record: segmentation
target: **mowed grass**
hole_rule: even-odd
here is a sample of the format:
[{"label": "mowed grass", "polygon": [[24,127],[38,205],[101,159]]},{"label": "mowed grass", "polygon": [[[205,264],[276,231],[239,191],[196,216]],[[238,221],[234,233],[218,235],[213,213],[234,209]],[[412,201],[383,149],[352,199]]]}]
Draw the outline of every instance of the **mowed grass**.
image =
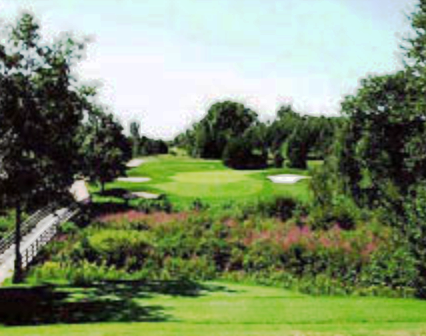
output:
[{"label": "mowed grass", "polygon": [[267,179],[267,175],[282,174],[293,174],[308,175],[308,171],[284,168],[280,169],[252,170],[233,170],[226,167],[218,160],[212,160],[194,159],[186,157],[175,157],[167,155],[147,158],[145,163],[128,171],[128,176],[141,177],[150,177],[152,181],[141,183],[120,182],[116,181],[107,185],[108,189],[120,188],[132,191],[144,191],[162,194],[166,194],[176,204],[188,204],[197,199],[210,204],[220,204],[239,201],[244,202],[276,196],[287,196],[303,201],[308,201],[310,197],[309,180],[303,180],[293,185],[274,184]]},{"label": "mowed grass", "polygon": [[[277,288],[223,283],[206,283],[200,288],[192,290],[187,286],[183,289],[177,284],[155,287],[145,290],[134,283],[127,287],[124,282],[104,289],[101,284],[95,287],[67,289],[62,287],[59,301],[49,302],[50,306],[58,308],[58,313],[47,304],[44,309],[52,309],[45,321],[34,311],[33,316],[41,326],[14,326],[0,327],[0,335],[15,336],[57,335],[66,336],[117,336],[121,335],[134,336],[170,336],[174,335],[191,336],[222,336],[257,335],[261,336],[302,335],[321,335],[325,336],[338,335],[426,335],[426,302],[412,299],[394,299],[351,297],[311,297]],[[27,314],[30,307],[26,304],[15,304]],[[57,317],[56,324],[48,324],[46,321]],[[0,317],[1,322],[8,321],[3,313]],[[72,324],[60,324],[70,319],[74,319]]]}]

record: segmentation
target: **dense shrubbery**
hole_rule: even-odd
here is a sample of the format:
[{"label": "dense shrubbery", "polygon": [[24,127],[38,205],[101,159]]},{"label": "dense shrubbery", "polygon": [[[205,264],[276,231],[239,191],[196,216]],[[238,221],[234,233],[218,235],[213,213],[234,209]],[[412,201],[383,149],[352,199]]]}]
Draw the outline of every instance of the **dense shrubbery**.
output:
[{"label": "dense shrubbery", "polygon": [[243,209],[226,209],[221,212],[196,211],[170,214],[160,212],[149,214],[133,211],[102,216],[92,225],[77,233],[73,231],[68,240],[62,239],[49,247],[51,253],[46,252],[45,258],[50,255],[50,261],[34,269],[28,281],[65,280],[77,283],[114,279],[210,279],[220,277],[252,279],[264,283],[280,284],[314,294],[342,294],[346,293],[400,295],[412,294],[413,282],[417,269],[407,245],[392,238],[394,231],[390,228],[375,229],[362,224],[350,231],[343,230],[336,224],[330,228],[313,230],[308,219],[297,211],[282,216],[283,220],[275,217],[277,209],[286,204],[287,200],[276,200],[270,204],[260,204],[259,208],[264,215],[255,214]]}]

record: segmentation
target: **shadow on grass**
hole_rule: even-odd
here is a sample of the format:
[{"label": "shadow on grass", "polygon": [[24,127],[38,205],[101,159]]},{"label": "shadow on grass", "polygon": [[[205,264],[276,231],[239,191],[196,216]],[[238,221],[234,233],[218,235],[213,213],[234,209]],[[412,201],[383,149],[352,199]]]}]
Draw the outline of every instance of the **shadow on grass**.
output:
[{"label": "shadow on grass", "polygon": [[118,281],[114,282],[108,282],[82,287],[69,287],[48,285],[28,288],[20,287],[13,287],[0,289],[0,325],[17,326],[60,324],[96,323],[101,322],[163,322],[172,320],[172,316],[166,313],[164,307],[157,305],[151,305],[147,304],[150,298],[158,294],[186,297],[199,297],[209,292],[224,291],[229,291],[226,287],[201,285],[190,281],[167,281],[149,282],[127,281]]},{"label": "shadow on grass", "polygon": [[122,198],[126,196],[129,192],[129,190],[122,188],[111,188],[110,189],[106,189],[103,193],[100,191],[96,192],[95,194],[101,197],[109,197]]},{"label": "shadow on grass", "polygon": [[95,218],[95,217],[108,214],[112,214],[136,209],[137,208],[133,207],[126,203],[110,202],[95,202],[91,204],[90,203],[89,211],[91,216]]}]

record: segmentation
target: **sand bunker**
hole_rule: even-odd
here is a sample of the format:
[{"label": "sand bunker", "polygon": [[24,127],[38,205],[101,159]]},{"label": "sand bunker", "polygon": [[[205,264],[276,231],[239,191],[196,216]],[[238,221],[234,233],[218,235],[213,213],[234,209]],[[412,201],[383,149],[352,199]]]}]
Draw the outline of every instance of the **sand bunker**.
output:
[{"label": "sand bunker", "polygon": [[133,195],[140,198],[149,199],[157,199],[161,196],[157,194],[154,194],[146,192],[132,192],[132,196]]},{"label": "sand bunker", "polygon": [[150,178],[142,177],[121,177],[117,179],[117,181],[124,182],[136,183],[140,183],[147,182],[151,180]]},{"label": "sand bunker", "polygon": [[134,168],[139,166],[145,162],[143,159],[133,159],[127,163],[126,166],[129,168]]},{"label": "sand bunker", "polygon": [[310,177],[298,175],[282,174],[283,175],[268,176],[268,180],[269,178],[273,183],[286,184],[294,184],[303,179],[305,179],[310,178]]}]

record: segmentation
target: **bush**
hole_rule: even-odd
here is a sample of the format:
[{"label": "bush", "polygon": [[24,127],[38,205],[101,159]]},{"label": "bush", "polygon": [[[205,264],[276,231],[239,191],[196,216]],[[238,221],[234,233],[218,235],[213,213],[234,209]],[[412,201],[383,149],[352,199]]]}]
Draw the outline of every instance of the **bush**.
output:
[{"label": "bush", "polygon": [[420,297],[426,297],[426,182],[423,182],[409,190],[411,195],[406,198],[404,205],[405,214],[404,215],[406,219],[399,226],[403,236],[408,240],[410,250],[413,257],[415,258],[418,272],[415,282],[415,287]]},{"label": "bush", "polygon": [[336,225],[345,230],[354,230],[357,222],[361,215],[361,211],[350,198],[343,195],[338,195],[327,205],[323,205],[317,204],[313,206],[310,215],[311,226],[316,229],[328,229]]},{"label": "bush", "polygon": [[87,260],[100,264],[104,263],[108,266],[114,266],[117,268],[123,268],[129,271],[135,270],[141,268],[151,252],[152,248],[150,237],[147,232],[143,232],[132,230],[104,230],[91,234],[88,238],[88,246],[85,252]]},{"label": "bush", "polygon": [[[410,295],[419,277],[417,260],[413,255],[407,241],[395,235],[396,230],[382,226],[360,225],[351,231],[343,230],[337,225],[323,229],[310,227],[303,219],[285,221],[276,217],[278,212],[282,218],[287,218],[296,212],[303,215],[305,210],[298,207],[286,199],[273,199],[260,204],[252,210],[235,212],[231,209],[223,212],[199,211],[180,217],[171,216],[169,221],[145,221],[148,215],[132,212],[111,217],[100,225],[95,225],[82,230],[78,235],[68,237],[68,242],[62,241],[51,245],[51,262],[37,268],[31,275],[38,280],[56,278],[82,284],[92,281],[111,279],[212,279],[222,275],[251,280],[258,282],[295,288],[310,294],[347,294],[352,293],[382,295]],[[144,218],[144,228],[136,229],[131,222],[139,223]],[[114,220],[129,220],[128,224],[118,223]],[[281,210],[294,207],[295,211],[287,212]]]},{"label": "bush", "polygon": [[196,198],[196,199],[192,201],[191,208],[192,210],[199,211],[204,210],[209,208],[209,205],[203,202],[200,198]]},{"label": "bush", "polygon": [[162,278],[167,279],[176,279],[201,280],[210,280],[216,278],[216,271],[214,262],[210,260],[205,256],[197,257],[199,256],[195,256],[189,259],[179,258],[175,258],[171,257],[165,259],[162,270]]},{"label": "bush", "polygon": [[78,233],[79,229],[77,225],[75,223],[71,222],[67,222],[59,226],[59,233],[67,235],[72,235]]},{"label": "bush", "polygon": [[375,287],[385,287],[397,290],[404,289],[405,292],[408,288],[414,289],[416,285],[416,280],[419,276],[417,268],[417,264],[415,259],[411,253],[408,245],[404,243],[392,241],[388,241],[387,244],[384,244],[379,248],[370,256],[369,261],[363,269],[360,277],[361,285],[366,288]]},{"label": "bush", "polygon": [[96,264],[90,263],[86,260],[83,260],[76,264],[64,264],[56,262],[47,262],[42,265],[31,272],[27,279],[28,283],[36,284],[47,283],[59,283],[70,284],[80,286],[89,285],[98,282],[108,280],[117,280],[126,279],[127,275],[126,273],[118,270],[111,266],[108,267],[104,264]]},{"label": "bush", "polygon": [[279,218],[284,221],[289,219],[293,217],[293,214],[296,209],[300,210],[303,206],[294,199],[289,197],[270,197],[272,198],[261,199],[256,203],[252,204],[248,204],[242,207],[241,211],[246,217],[250,215],[258,215],[268,217],[274,217]]},{"label": "bush", "polygon": [[166,195],[162,195],[157,199],[142,199],[138,200],[137,206],[138,210],[142,211],[146,213],[150,213],[158,211],[164,211],[168,213],[170,213],[173,211],[173,207],[171,202],[167,196]]},{"label": "bush", "polygon": [[5,211],[4,213],[0,213],[0,239],[2,238],[4,234],[14,228],[15,223],[14,212],[15,211]]}]

